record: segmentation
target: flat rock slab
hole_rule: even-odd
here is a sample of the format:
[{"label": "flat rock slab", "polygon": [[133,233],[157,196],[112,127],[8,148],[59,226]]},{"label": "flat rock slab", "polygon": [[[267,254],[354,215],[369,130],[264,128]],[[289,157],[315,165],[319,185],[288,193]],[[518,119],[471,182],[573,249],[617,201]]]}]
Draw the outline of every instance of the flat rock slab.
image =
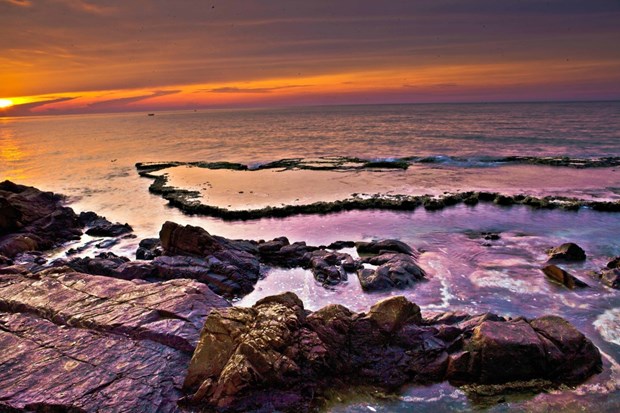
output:
[{"label": "flat rock slab", "polygon": [[149,339],[182,351],[191,352],[197,342],[204,319],[212,308],[229,306],[228,302],[211,291],[206,285],[190,280],[182,279],[156,283],[138,283],[106,277],[66,272],[32,275],[0,275],[0,311],[28,313],[50,320],[57,324],[125,335],[135,339]]},{"label": "flat rock slab", "polygon": [[147,340],[140,341],[117,335],[58,325],[33,315],[0,313],[0,411],[90,412],[176,412],[182,379],[190,359],[189,355],[159,343]]},{"label": "flat rock slab", "polygon": [[206,316],[213,308],[230,306],[228,302],[211,291],[202,283],[184,279],[156,283],[136,282],[72,272],[67,268],[56,268],[36,274],[0,275],[0,375],[0,411],[93,412],[176,412],[182,382]]}]

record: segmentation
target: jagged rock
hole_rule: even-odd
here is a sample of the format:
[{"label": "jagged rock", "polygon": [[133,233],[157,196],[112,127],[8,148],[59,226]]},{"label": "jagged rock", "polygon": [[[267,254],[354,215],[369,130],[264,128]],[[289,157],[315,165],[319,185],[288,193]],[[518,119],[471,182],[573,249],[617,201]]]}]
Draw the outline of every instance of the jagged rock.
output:
[{"label": "jagged rock", "polygon": [[75,412],[99,412],[104,411],[177,412],[181,385],[205,317],[213,307],[229,306],[227,302],[214,294],[204,285],[190,280],[176,280],[171,282],[138,284],[132,282],[77,273],[66,267],[49,269],[38,274],[0,276],[0,348],[4,349],[0,357],[0,411]]},{"label": "jagged rock", "polygon": [[128,224],[112,223],[104,217],[102,217],[91,211],[80,213],[79,218],[83,225],[87,227],[86,234],[98,237],[116,237],[133,232],[132,227]]},{"label": "jagged rock", "polygon": [[410,246],[401,241],[392,239],[384,240],[366,242],[357,242],[355,245],[359,254],[370,254],[377,255],[381,254],[385,252],[394,252],[406,254],[413,256],[417,254]]},{"label": "jagged rock", "polygon": [[549,265],[542,268],[542,272],[549,278],[565,286],[570,289],[578,288],[588,287],[588,285],[582,281],[570,274],[564,270],[554,265]]},{"label": "jagged rock", "polygon": [[612,269],[603,269],[598,275],[602,282],[606,285],[612,288],[616,289],[620,289],[620,268],[617,267]]},{"label": "jagged rock", "polygon": [[325,285],[334,285],[347,280],[347,273],[356,271],[359,266],[359,262],[353,259],[349,254],[333,251],[329,251],[324,247],[307,246],[305,242],[295,242],[292,245],[286,237],[280,237],[270,241],[258,243],[258,251],[261,261],[270,265],[288,268],[299,267],[307,268],[311,270],[316,280]]},{"label": "jagged rock", "polygon": [[12,259],[19,253],[30,251],[44,251],[67,241],[78,239],[81,235],[83,226],[72,209],[62,205],[62,198],[50,192],[44,192],[34,188],[16,184],[9,181],[0,182],[0,254]]},{"label": "jagged rock", "polygon": [[600,371],[602,363],[599,351],[592,343],[567,322],[559,317],[547,316],[529,321],[521,318],[509,321],[491,314],[475,316],[443,314],[424,321],[417,306],[402,297],[394,297],[378,303],[367,313],[353,313],[341,305],[330,305],[313,313],[305,310],[300,300],[292,292],[259,300],[252,308],[231,308],[215,310],[208,316],[183,386],[188,395],[184,403],[195,409],[212,409],[220,412],[261,411],[307,412],[312,410],[324,391],[350,385],[374,385],[389,390],[396,389],[406,383],[424,383],[451,380],[456,383],[504,383],[516,380],[544,379],[551,383],[576,383]]},{"label": "jagged rock", "polygon": [[99,253],[94,259],[89,257],[79,258],[74,258],[69,260],[63,259],[55,260],[52,264],[54,267],[67,266],[78,272],[94,275],[114,276],[118,278],[125,278],[123,277],[119,277],[117,269],[123,264],[129,262],[129,259],[125,257],[120,257],[110,252]]},{"label": "jagged rock", "polygon": [[409,287],[426,277],[423,269],[418,266],[413,256],[401,253],[384,253],[374,257],[367,258],[362,262],[379,266],[375,269],[360,268],[357,273],[362,288],[367,291],[376,291],[397,288],[401,289]]},{"label": "jagged rock", "polygon": [[[201,227],[183,226],[167,221],[162,227],[160,234],[161,245],[166,256],[194,256],[204,261],[195,263],[202,267],[216,278],[224,278],[230,280],[239,286],[238,291],[230,291],[231,294],[244,294],[251,291],[260,274],[260,264],[256,255],[257,251],[253,245],[246,241],[237,241],[211,235]],[[177,266],[174,262],[168,261],[165,266]],[[157,257],[155,261],[163,257]]]},{"label": "jagged rock", "polygon": [[163,252],[159,238],[148,238],[140,241],[139,246],[136,252],[136,259],[143,260],[151,260],[158,256],[161,256]]},{"label": "jagged rock", "polygon": [[586,259],[586,255],[584,250],[576,244],[572,243],[564,243],[564,244],[546,251],[549,257],[549,261],[555,260],[574,261],[582,261]]}]

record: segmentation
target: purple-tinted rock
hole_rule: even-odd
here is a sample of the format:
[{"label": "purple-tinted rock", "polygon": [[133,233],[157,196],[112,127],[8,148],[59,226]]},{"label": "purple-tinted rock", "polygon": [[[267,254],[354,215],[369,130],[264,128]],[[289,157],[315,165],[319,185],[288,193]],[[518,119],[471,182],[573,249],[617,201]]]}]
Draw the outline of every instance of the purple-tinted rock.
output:
[{"label": "purple-tinted rock", "polygon": [[364,262],[379,266],[375,269],[369,269],[363,268],[358,270],[357,274],[363,289],[367,291],[377,291],[396,288],[401,289],[407,288],[412,286],[416,283],[425,278],[425,271],[417,265],[415,258],[411,255],[400,253],[383,253],[383,254],[365,259]]},{"label": "purple-tinted rock", "polygon": [[542,268],[542,272],[549,278],[565,286],[570,289],[578,288],[588,287],[588,285],[564,270],[554,265],[549,265]]},{"label": "purple-tinted rock", "polygon": [[233,307],[214,311],[208,316],[184,383],[184,390],[189,394],[184,403],[195,409],[214,409],[221,412],[258,411],[278,410],[286,412],[311,411],[324,391],[341,388],[348,385],[375,385],[392,391],[407,383],[425,383],[447,380],[463,383],[505,383],[517,380],[541,379],[557,383],[576,383],[601,370],[601,356],[595,346],[565,320],[554,316],[541,317],[530,322],[524,319],[506,320],[490,314],[473,317],[453,314],[439,315],[427,320],[421,319],[419,307],[402,297],[394,297],[378,303],[367,314],[351,312],[341,305],[330,305],[315,312],[306,311],[298,298],[292,292],[259,300],[252,308]]}]

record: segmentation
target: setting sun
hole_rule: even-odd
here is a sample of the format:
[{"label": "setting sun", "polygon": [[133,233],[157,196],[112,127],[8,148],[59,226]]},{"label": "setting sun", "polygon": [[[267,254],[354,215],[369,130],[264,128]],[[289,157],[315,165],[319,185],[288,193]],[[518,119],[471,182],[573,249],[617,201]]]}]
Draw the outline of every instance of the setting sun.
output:
[{"label": "setting sun", "polygon": [[5,99],[0,99],[0,109],[9,107],[13,105],[13,103],[11,100]]}]

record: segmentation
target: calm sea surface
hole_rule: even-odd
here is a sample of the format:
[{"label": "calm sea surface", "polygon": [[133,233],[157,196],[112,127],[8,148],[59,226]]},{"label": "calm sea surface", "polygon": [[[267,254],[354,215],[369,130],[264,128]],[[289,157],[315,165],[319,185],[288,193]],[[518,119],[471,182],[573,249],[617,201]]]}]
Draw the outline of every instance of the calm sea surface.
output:
[{"label": "calm sea surface", "polygon": [[[549,394],[520,397],[483,407],[492,411],[575,411],[579,410],[616,411],[620,409],[620,292],[603,286],[588,273],[603,266],[611,257],[620,255],[620,214],[593,212],[537,211],[523,207],[502,208],[491,205],[459,206],[435,212],[420,210],[410,212],[354,211],[323,216],[310,215],[227,223],[211,217],[186,216],[147,191],[151,181],[137,176],[134,163],[148,161],[233,161],[255,164],[291,157],[352,156],[374,159],[413,156],[445,156],[445,162],[422,167],[431,191],[435,168],[450,168],[451,173],[470,172],[480,159],[511,155],[591,157],[620,156],[620,102],[574,103],[351,106],[253,110],[156,113],[152,118],[144,113],[20,118],[0,118],[0,178],[67,194],[75,210],[94,210],[112,220],[132,223],[139,238],[156,235],[164,220],[195,224],[221,236],[266,239],[281,235],[315,244],[325,244],[340,239],[398,238],[426,251],[421,257],[421,265],[428,271],[430,280],[409,291],[400,291],[427,311],[461,310],[533,317],[548,313],[561,314],[592,339],[605,355],[605,372],[581,386]],[[237,303],[248,306],[261,297],[286,290],[295,291],[312,310],[334,301],[362,311],[387,294],[363,294],[355,279],[328,291],[319,285],[303,270],[268,270],[254,292]],[[463,392],[444,383],[429,387],[407,387],[395,401],[379,401],[362,395],[332,407],[333,411],[359,412],[380,411],[461,411],[482,407]],[[546,281],[539,269],[545,262],[545,249],[566,241],[578,242],[589,254],[586,262],[565,267],[592,287],[571,292]],[[605,181],[605,191],[620,193],[620,181],[613,167],[592,173],[590,185]],[[474,170],[487,181],[501,172],[503,183],[510,183],[508,167],[491,166]],[[130,256],[135,252],[136,240],[118,245],[113,251]],[[502,238],[489,244],[479,237],[480,232],[498,232]],[[584,182],[565,182],[567,193],[580,187]],[[461,157],[467,161],[452,164],[447,157]],[[562,174],[563,168],[552,168],[552,173]]]}]

